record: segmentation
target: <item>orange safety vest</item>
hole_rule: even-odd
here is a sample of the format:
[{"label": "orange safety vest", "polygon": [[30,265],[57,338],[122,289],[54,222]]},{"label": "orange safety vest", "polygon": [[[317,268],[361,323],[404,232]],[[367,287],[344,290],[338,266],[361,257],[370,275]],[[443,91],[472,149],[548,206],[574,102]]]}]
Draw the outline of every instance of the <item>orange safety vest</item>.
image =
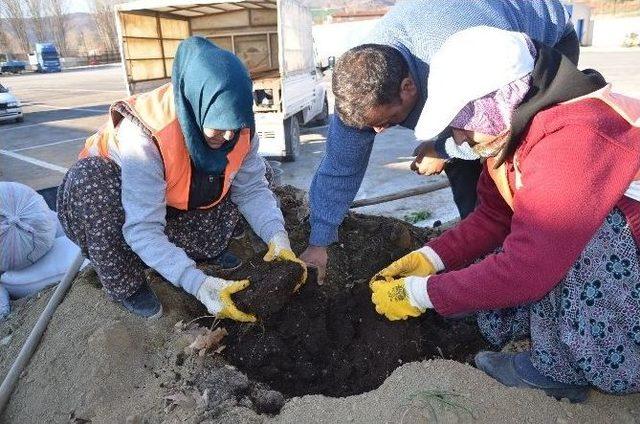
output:
[{"label": "orange safety vest", "polygon": [[[625,96],[611,91],[611,85],[607,84],[606,86],[594,92],[562,103],[567,104],[586,99],[598,99],[604,102],[631,125],[640,129],[640,99]],[[507,204],[513,209],[513,197],[514,193],[509,184],[505,163],[501,164],[498,168],[495,168],[496,159],[491,157],[486,160],[487,164],[487,169],[499,192]],[[514,159],[515,187],[516,190],[522,186],[522,177],[517,164],[517,160]],[[634,178],[634,180],[640,180],[640,171]]]},{"label": "orange safety vest", "polygon": [[[192,171],[191,160],[175,110],[172,84],[168,83],[152,91],[131,97],[113,104],[110,109],[110,116],[106,124],[101,127],[99,131],[87,139],[83,148],[79,155],[80,159],[91,156],[111,157],[111,152],[118,151],[119,142],[127,142],[119,139],[117,128],[124,116],[113,107],[117,105],[123,105],[148,129],[161,153],[166,183],[166,204],[180,210],[188,210],[192,184]],[[246,128],[241,130],[239,137],[234,147],[227,155],[227,165],[224,171],[221,194],[211,203],[198,208],[203,209],[212,207],[221,201],[229,191],[232,182],[250,148],[250,129]]]}]

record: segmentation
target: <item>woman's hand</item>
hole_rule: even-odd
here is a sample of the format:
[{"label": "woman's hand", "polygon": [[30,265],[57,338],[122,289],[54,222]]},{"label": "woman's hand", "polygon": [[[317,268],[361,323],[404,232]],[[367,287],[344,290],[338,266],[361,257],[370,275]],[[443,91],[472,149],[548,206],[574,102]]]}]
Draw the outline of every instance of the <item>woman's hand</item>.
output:
[{"label": "woman's hand", "polygon": [[257,318],[253,315],[247,314],[238,309],[231,298],[231,295],[244,289],[250,285],[249,280],[231,281],[209,276],[206,278],[196,294],[196,298],[207,307],[208,312],[220,319],[230,318],[237,321],[246,322],[255,322]]},{"label": "woman's hand", "polygon": [[[396,279],[386,278],[379,276],[377,280],[371,282],[370,287],[372,291],[371,299],[375,306],[376,312],[384,316],[391,321],[400,320],[405,320],[409,317],[415,317],[419,316],[426,311],[427,307],[421,304],[416,298],[422,297],[426,297],[427,283],[425,278],[412,276]],[[418,293],[424,291],[423,295],[414,296],[413,293]]]},{"label": "woman's hand", "polygon": [[298,263],[303,269],[303,274],[300,280],[295,287],[293,291],[297,291],[307,280],[307,268],[306,263],[296,257],[295,253],[291,249],[287,233],[281,232],[275,234],[269,242],[269,249],[263,259],[268,262],[276,260],[285,260]]}]

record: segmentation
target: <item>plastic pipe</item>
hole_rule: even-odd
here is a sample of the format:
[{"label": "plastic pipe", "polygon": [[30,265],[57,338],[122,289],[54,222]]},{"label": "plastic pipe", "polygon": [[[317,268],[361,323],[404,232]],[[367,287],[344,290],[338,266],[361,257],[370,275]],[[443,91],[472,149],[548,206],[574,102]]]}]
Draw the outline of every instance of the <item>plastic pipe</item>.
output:
[{"label": "plastic pipe", "polygon": [[356,200],[351,204],[350,208],[356,208],[388,202],[404,198],[421,195],[433,192],[450,186],[449,182],[445,180],[446,181],[441,181],[425,186],[408,189],[385,195],[364,199]]},{"label": "plastic pipe", "polygon": [[54,292],[46,307],[40,316],[11,367],[0,387],[0,414],[3,412],[19,378],[39,343],[55,311],[65,296],[80,268],[85,259],[80,251]]}]

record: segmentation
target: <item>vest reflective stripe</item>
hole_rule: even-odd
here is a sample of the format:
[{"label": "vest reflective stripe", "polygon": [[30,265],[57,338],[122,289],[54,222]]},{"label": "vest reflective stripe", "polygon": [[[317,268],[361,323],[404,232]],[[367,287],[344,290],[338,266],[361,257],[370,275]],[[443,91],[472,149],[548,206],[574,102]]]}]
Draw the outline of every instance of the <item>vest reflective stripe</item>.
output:
[{"label": "vest reflective stripe", "polygon": [[488,171],[498,190],[500,194],[507,204],[513,209],[513,194],[508,181],[507,169],[504,162],[498,168],[494,168],[496,160],[494,157],[489,157],[486,161]]},{"label": "vest reflective stripe", "polygon": [[[124,106],[147,128],[154,138],[161,154],[164,169],[166,185],[166,204],[180,210],[188,210],[192,176],[191,161],[181,128],[174,110],[173,89],[171,84],[166,84],[150,92],[141,94],[113,104],[110,110],[110,117],[108,121],[98,132],[87,139],[84,147],[80,153],[79,158],[94,156],[110,157],[110,151],[118,151],[119,143],[127,140],[119,140],[117,126],[124,117],[114,107],[119,104]],[[246,128],[241,131],[235,146],[227,155],[227,165],[224,171],[224,181],[220,196],[209,205],[201,206],[200,209],[206,209],[214,206],[226,196],[237,173],[250,149],[250,129]]]},{"label": "vest reflective stripe", "polygon": [[[599,99],[609,106],[632,126],[640,129],[640,99],[625,96],[611,91],[611,84],[607,84],[606,86],[592,93],[561,103],[562,104],[568,104],[587,99]],[[498,190],[505,201],[513,211],[513,192],[510,187],[508,180],[507,170],[504,163],[496,169],[494,167],[496,159],[492,157],[486,160],[488,171]],[[514,158],[514,169],[516,184],[516,191],[521,185],[521,180],[522,176],[517,165],[517,158]],[[634,178],[634,182],[640,180],[640,170]]]}]

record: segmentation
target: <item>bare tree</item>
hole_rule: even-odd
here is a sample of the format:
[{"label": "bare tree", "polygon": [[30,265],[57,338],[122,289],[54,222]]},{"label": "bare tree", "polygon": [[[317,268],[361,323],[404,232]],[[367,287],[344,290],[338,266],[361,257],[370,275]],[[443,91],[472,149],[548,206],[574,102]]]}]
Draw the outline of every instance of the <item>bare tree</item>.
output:
[{"label": "bare tree", "polygon": [[107,51],[114,51],[118,50],[117,35],[113,5],[123,2],[120,0],[89,0],[97,30],[104,46]]},{"label": "bare tree", "polygon": [[10,43],[7,31],[4,27],[4,19],[3,21],[1,14],[0,17],[0,53],[10,52]]},{"label": "bare tree", "polygon": [[44,4],[43,0],[25,0],[27,10],[31,18],[32,26],[34,30],[36,38],[36,42],[43,42],[47,41],[47,33],[46,29]]},{"label": "bare tree", "polygon": [[66,57],[69,53],[68,34],[69,29],[68,24],[67,4],[66,0],[48,0],[47,7],[47,13],[50,17],[50,26],[53,37],[61,55]]},{"label": "bare tree", "polygon": [[0,16],[5,16],[8,20],[9,25],[12,29],[17,39],[20,50],[26,54],[30,52],[30,45],[27,30],[27,19],[23,5],[22,0],[0,0]]}]

